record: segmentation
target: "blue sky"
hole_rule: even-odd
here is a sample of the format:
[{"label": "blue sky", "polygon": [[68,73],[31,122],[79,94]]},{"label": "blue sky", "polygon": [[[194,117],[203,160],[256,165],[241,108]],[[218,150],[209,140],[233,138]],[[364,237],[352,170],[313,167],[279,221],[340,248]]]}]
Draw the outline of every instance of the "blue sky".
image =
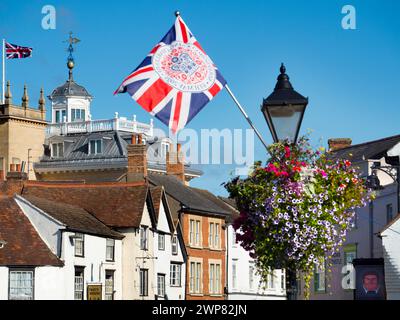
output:
[{"label": "blue sky", "polygon": [[[249,115],[268,143],[272,140],[266,124],[260,112],[261,100],[272,92],[279,70],[280,63],[284,62],[294,88],[310,99],[302,126],[302,132],[312,129],[312,141],[316,146],[322,138],[324,146],[329,137],[350,137],[357,143],[392,135],[399,134],[400,105],[396,94],[400,89],[398,76],[400,72],[400,2],[395,0],[302,1],[298,0],[277,1],[235,0],[204,1],[162,0],[151,1],[139,0],[109,3],[101,1],[22,1],[0,0],[0,37],[17,44],[34,47],[34,56],[30,59],[7,61],[7,79],[12,81],[14,101],[19,102],[25,82],[28,86],[32,105],[37,105],[40,87],[44,86],[46,95],[67,79],[65,40],[71,30],[81,39],[75,54],[76,66],[73,77],[79,84],[84,85],[95,98],[92,104],[93,118],[111,118],[116,111],[130,118],[135,113],[139,121],[149,123],[150,116],[127,95],[113,96],[113,91],[127,74],[136,67],[173,24],[175,10],[179,8],[186,23],[220,70]],[[247,123],[225,92],[221,92],[187,127],[197,130],[204,128],[248,128]],[[203,165],[204,176],[192,182],[193,186],[205,188],[219,194],[226,194],[220,184],[228,179],[235,165]],[[341,27],[342,7],[350,3],[356,8],[357,30],[345,30]],[[49,4],[55,6],[57,13],[57,30],[42,30],[42,7]],[[256,139],[255,158],[265,160],[266,154],[261,144]],[[156,126],[166,129],[162,123],[155,119]]]}]

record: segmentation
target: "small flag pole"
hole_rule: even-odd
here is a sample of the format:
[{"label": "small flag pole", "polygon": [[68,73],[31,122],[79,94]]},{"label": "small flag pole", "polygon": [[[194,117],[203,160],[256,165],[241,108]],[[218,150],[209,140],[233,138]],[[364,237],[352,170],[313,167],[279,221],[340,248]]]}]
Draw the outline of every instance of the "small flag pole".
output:
[{"label": "small flag pole", "polygon": [[243,108],[232,92],[227,84],[226,83],[225,87],[227,91],[235,103],[238,107],[241,112],[246,119],[249,124],[252,128],[268,152],[269,152],[268,147],[266,143],[259,132],[254,125],[251,120],[248,116]]},{"label": "small flag pole", "polygon": [[2,42],[2,100],[1,100],[4,105],[5,101],[5,39],[3,39]]}]

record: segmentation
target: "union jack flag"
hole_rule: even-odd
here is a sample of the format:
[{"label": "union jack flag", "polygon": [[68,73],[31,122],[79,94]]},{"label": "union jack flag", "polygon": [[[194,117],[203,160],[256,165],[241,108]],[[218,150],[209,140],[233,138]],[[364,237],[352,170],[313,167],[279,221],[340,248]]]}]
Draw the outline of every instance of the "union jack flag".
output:
[{"label": "union jack flag", "polygon": [[128,92],[134,100],[146,110],[165,124],[175,133],[182,128],[197,115],[204,106],[225,86],[226,82],[215,65],[207,55],[180,16],[178,15],[173,26],[164,37],[150,52],[138,67],[127,76],[114,94]]},{"label": "union jack flag", "polygon": [[8,43],[9,42],[5,42],[6,56],[7,59],[18,59],[30,57],[32,54],[32,48],[28,47],[24,47]]}]

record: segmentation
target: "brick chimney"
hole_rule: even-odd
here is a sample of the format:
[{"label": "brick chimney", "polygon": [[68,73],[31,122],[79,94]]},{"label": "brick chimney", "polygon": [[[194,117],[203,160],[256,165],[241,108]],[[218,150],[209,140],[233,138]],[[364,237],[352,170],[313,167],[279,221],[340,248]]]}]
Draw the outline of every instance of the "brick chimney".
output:
[{"label": "brick chimney", "polygon": [[8,196],[12,196],[17,193],[18,194],[20,194],[24,185],[24,181],[28,180],[28,174],[22,171],[16,171],[16,165],[14,164],[10,164],[10,169],[6,177],[6,181],[2,183],[0,189],[2,194]]},{"label": "brick chimney", "polygon": [[177,151],[171,151],[167,152],[166,159],[166,167],[167,175],[171,175],[176,176],[181,182],[185,183],[184,159],[181,150],[181,144],[177,143]]},{"label": "brick chimney", "polygon": [[127,146],[128,159],[127,180],[129,182],[144,180],[147,176],[147,152],[146,145],[143,144],[142,135],[133,135],[131,144]]},{"label": "brick chimney", "polygon": [[351,146],[352,142],[352,139],[348,138],[333,138],[328,140],[329,150],[330,151],[334,151],[345,148]]}]

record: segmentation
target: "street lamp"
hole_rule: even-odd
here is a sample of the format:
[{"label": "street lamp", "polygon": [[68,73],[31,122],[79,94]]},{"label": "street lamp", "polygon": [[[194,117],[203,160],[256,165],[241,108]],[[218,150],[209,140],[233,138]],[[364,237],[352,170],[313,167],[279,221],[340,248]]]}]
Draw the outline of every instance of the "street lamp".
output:
[{"label": "street lamp", "polygon": [[[278,76],[276,85],[273,92],[262,103],[261,110],[266,120],[275,143],[287,139],[294,144],[296,143],[306,107],[308,103],[308,99],[294,90],[289,80],[289,77],[286,73],[286,68],[282,62],[280,69],[280,75]],[[297,271],[293,268],[288,268],[286,271],[286,280],[287,296],[288,300],[295,300],[297,297]]]},{"label": "street lamp", "polygon": [[286,68],[282,62],[280,69],[280,74],[277,79],[277,83],[274,90],[271,95],[264,99],[261,109],[267,122],[275,143],[283,140],[287,138],[293,143],[296,143],[305,110],[308,103],[308,98],[306,98],[294,90],[289,80],[289,77],[286,73]]}]

